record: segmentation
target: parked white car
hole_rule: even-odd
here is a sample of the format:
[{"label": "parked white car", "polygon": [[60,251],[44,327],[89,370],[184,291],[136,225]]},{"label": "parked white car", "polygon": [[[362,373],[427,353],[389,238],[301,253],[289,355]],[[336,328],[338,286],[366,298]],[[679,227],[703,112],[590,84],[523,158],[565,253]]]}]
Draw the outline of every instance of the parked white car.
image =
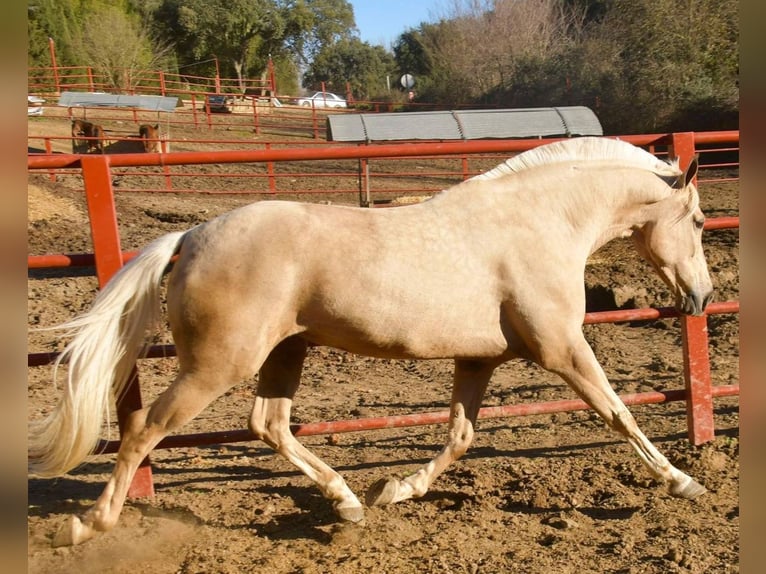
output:
[{"label": "parked white car", "polygon": [[320,92],[315,92],[312,96],[305,98],[301,98],[297,100],[298,105],[309,107],[347,108],[347,103],[345,99],[331,92]]}]

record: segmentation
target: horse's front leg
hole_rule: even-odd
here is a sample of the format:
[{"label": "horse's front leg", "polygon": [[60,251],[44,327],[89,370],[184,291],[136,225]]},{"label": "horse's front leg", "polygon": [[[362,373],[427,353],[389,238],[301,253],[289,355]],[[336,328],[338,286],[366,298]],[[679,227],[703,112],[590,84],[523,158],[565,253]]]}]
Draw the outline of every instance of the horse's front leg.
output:
[{"label": "horse's front leg", "polygon": [[555,345],[545,351],[542,366],[547,369],[560,375],[568,384],[590,407],[594,409],[609,426],[627,439],[654,478],[666,482],[671,495],[689,499],[693,499],[706,492],[705,488],[689,476],[673,466],[667,459],[649,440],[640,429],[631,413],[610,385],[592,350],[580,332],[567,345]]},{"label": "horse's front leg", "polygon": [[460,458],[468,450],[473,438],[475,425],[482,399],[496,365],[473,361],[456,360],[454,380],[450,409],[449,432],[448,442],[436,457],[413,474],[401,480],[393,478],[383,478],[372,485],[366,495],[366,502],[368,506],[389,504],[409,499],[422,497],[428,490],[435,479],[453,462]]},{"label": "horse's front leg", "polygon": [[300,443],[294,436],[289,427],[292,399],[299,385],[301,372],[307,349],[307,343],[296,336],[282,342],[271,353],[260,370],[258,387],[249,425],[252,432],[301,470],[305,475],[315,482],[324,496],[332,501],[336,514],[343,520],[351,522],[360,522],[364,516],[363,506],[340,475]]}]

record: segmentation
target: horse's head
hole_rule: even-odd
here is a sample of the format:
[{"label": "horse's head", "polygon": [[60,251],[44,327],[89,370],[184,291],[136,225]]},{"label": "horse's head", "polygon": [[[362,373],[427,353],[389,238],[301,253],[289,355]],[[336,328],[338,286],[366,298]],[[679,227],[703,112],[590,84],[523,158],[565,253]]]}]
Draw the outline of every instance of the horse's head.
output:
[{"label": "horse's head", "polygon": [[649,220],[634,228],[632,236],[639,252],[655,269],[674,294],[676,308],[684,314],[701,315],[712,298],[713,290],[701,241],[704,217],[699,207],[699,197],[693,179],[697,172],[698,162],[696,157],[690,164],[685,173],[672,185],[673,191],[667,198],[654,204]]},{"label": "horse's head", "polygon": [[153,126],[148,124],[142,124],[139,128],[139,137],[144,140],[143,143],[145,152],[157,152],[161,151],[158,139],[159,137],[159,123]]},{"label": "horse's head", "polygon": [[73,137],[81,135],[84,135],[84,122],[79,119],[73,119],[71,125],[71,131]]}]

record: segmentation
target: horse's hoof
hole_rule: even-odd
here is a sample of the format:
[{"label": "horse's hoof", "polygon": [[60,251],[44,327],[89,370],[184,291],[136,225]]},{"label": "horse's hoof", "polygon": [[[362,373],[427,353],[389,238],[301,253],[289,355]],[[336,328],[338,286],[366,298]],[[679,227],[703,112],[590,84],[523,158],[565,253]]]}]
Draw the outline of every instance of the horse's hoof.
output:
[{"label": "horse's hoof", "polygon": [[76,545],[89,539],[93,536],[92,530],[83,525],[80,519],[76,516],[71,516],[59,529],[54,537],[52,544],[53,547],[68,546]]},{"label": "horse's hoof", "polygon": [[339,518],[345,522],[358,523],[364,519],[364,510],[362,506],[339,507],[335,507],[335,511]]},{"label": "horse's hoof", "polygon": [[398,480],[391,478],[383,478],[375,482],[368,490],[365,497],[365,502],[368,507],[386,505],[395,502],[398,489]]},{"label": "horse's hoof", "polygon": [[680,484],[675,485],[671,485],[669,491],[672,496],[692,500],[707,492],[706,488],[690,477],[686,477],[687,480],[682,481]]}]

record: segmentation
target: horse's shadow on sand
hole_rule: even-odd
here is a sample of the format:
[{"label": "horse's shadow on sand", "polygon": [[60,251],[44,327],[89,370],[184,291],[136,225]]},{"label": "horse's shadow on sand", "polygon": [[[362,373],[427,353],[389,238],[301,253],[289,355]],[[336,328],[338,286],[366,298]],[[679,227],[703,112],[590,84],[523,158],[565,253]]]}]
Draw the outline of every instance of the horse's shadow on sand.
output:
[{"label": "horse's shadow on sand", "polygon": [[[250,489],[267,498],[274,497],[290,499],[297,508],[293,511],[276,513],[264,522],[263,509],[256,509],[252,518],[226,528],[251,530],[262,536],[277,540],[311,539],[323,544],[331,544],[339,539],[358,538],[365,530],[365,522],[356,525],[339,523],[328,501],[310,485],[304,483],[300,471],[274,471],[266,465],[230,463],[246,454],[253,455],[253,445],[249,444],[228,444],[225,453],[215,452],[215,457],[221,460],[221,464],[205,469],[208,474],[190,480],[188,467],[174,466],[174,460],[166,460],[157,473],[179,479],[162,481],[162,489],[183,487],[192,489],[203,496],[213,496],[218,487],[209,482],[250,481],[256,484]],[[104,483],[78,480],[78,475],[86,476],[110,471],[111,463],[85,464],[64,477],[49,479],[31,478],[28,482],[28,515],[46,518],[59,514],[83,514],[101,493]],[[619,440],[531,449],[504,450],[489,446],[477,447],[465,454],[464,459],[493,458],[519,459],[569,457],[574,452],[600,449],[617,444]],[[148,517],[160,517],[194,525],[206,523],[189,509],[173,506],[172,502],[159,507],[154,501],[132,500],[129,504]],[[442,512],[458,512],[476,496],[468,493],[443,490],[436,488],[412,504],[430,504],[438,506]],[[380,461],[341,465],[334,467],[340,472],[359,471],[385,467],[390,474],[397,467],[409,467],[429,462],[434,445],[423,445],[423,457],[396,461]],[[578,512],[594,520],[604,521],[627,520],[639,511],[640,507],[629,506],[620,508],[578,507]],[[498,509],[510,513],[546,516],[571,509],[557,506],[543,507],[508,501]],[[269,479],[295,479],[296,485],[274,485]],[[676,440],[684,438],[684,433],[657,440]],[[368,509],[368,516],[378,510]]]}]

